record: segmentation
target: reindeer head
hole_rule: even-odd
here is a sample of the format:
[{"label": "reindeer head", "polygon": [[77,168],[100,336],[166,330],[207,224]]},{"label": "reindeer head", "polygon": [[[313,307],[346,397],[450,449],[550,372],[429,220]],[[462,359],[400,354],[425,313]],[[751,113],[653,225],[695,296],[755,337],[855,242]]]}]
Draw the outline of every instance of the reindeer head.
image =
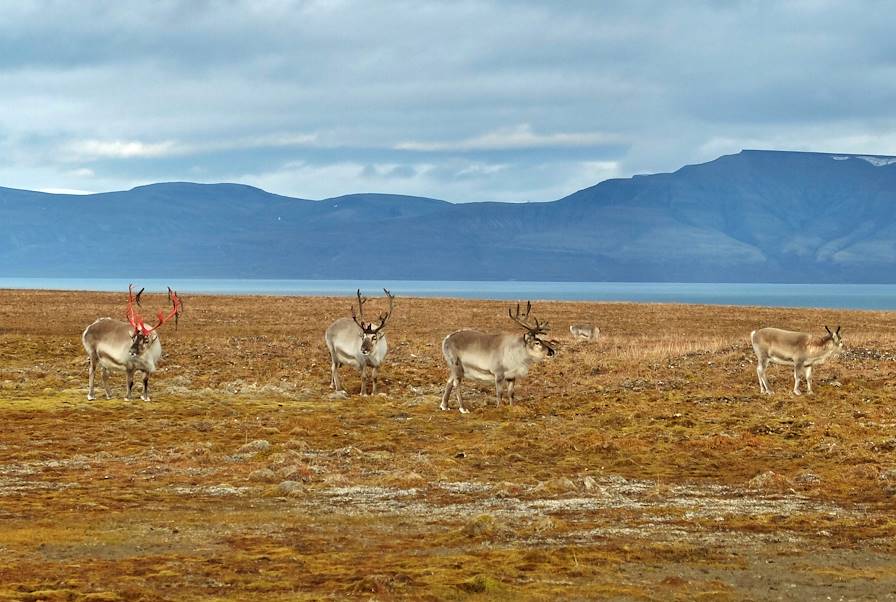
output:
[{"label": "reindeer head", "polygon": [[167,315],[160,310],[157,314],[157,322],[153,327],[147,326],[135,307],[141,307],[140,298],[145,289],[143,287],[135,296],[133,292],[133,285],[129,285],[129,290],[127,312],[127,318],[133,330],[132,335],[132,343],[129,354],[134,357],[142,355],[157,338],[156,329],[174,317],[176,327],[183,307],[183,302],[172,289],[168,287],[168,297],[172,304],[172,309]]},{"label": "reindeer head", "polygon": [[549,322],[539,322],[533,315],[534,326],[529,323],[529,316],[531,309],[531,302],[527,300],[527,305],[525,313],[521,316],[519,303],[517,304],[515,314],[511,307],[508,309],[509,317],[515,322],[528,331],[523,336],[527,351],[532,357],[538,360],[554,356],[556,352],[553,346],[557,342],[544,340],[539,336],[545,334],[550,330]]},{"label": "reindeer head", "polygon": [[842,350],[843,346],[843,342],[840,334],[841,326],[837,325],[836,331],[832,332],[826,325],[825,328],[834,347],[838,351]]},{"label": "reindeer head", "polygon": [[387,312],[380,314],[378,319],[379,323],[375,325],[371,322],[364,322],[363,317],[363,305],[367,302],[367,298],[362,296],[359,289],[357,290],[358,306],[357,314],[353,305],[351,309],[353,319],[360,328],[361,344],[361,353],[366,356],[372,353],[376,347],[377,342],[380,336],[380,332],[385,325],[393,310],[394,302],[394,296],[384,287],[384,291],[389,300],[389,307]]}]

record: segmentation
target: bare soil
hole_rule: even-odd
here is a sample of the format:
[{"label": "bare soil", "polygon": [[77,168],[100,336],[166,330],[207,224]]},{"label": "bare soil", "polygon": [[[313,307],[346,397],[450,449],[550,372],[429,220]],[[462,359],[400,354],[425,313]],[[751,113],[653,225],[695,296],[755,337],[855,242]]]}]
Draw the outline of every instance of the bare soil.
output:
[{"label": "bare soil", "polygon": [[[164,366],[153,376],[153,402],[124,401],[124,375],[113,374],[115,399],[86,401],[87,363],[79,335],[98,316],[124,316],[124,294],[0,291],[0,600],[260,600],[343,599],[883,600],[896,598],[896,314],[875,312],[608,303],[534,302],[533,314],[550,321],[560,342],[558,356],[535,367],[517,389],[518,403],[495,407],[493,386],[464,381],[469,415],[437,410],[447,372],[440,351],[442,337],[460,327],[513,330],[504,302],[401,298],[387,331],[390,348],[377,396],[360,397],[358,374],[342,368],[349,396],[332,396],[323,332],[330,321],[348,314],[350,298],[189,296],[179,328],[163,326]],[[769,325],[821,333],[841,323],[847,351],[814,372],[814,396],[793,396],[791,370],[771,367],[772,396],[760,396],[749,331]],[[573,343],[567,325],[589,320],[601,326],[600,341]],[[164,295],[146,296],[146,307],[165,307]]]}]

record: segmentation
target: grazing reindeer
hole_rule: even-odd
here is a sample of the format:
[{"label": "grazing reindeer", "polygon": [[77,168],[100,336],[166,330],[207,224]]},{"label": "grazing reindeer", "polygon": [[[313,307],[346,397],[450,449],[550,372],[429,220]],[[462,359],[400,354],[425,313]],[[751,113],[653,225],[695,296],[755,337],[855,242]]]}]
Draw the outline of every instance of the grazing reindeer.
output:
[{"label": "grazing reindeer", "polygon": [[363,322],[363,306],[367,301],[367,297],[362,297],[359,288],[357,292],[358,304],[358,314],[352,305],[352,318],[340,318],[333,322],[325,331],[325,341],[331,356],[331,387],[340,392],[342,388],[337,369],[345,363],[361,371],[361,395],[366,395],[366,384],[368,367],[372,374],[372,386],[371,395],[376,393],[378,369],[383,362],[388,349],[386,335],[380,333],[393,311],[394,297],[388,290],[383,289],[389,301],[389,307],[387,312],[380,314],[378,325],[374,326],[373,322]]},{"label": "grazing reindeer", "polygon": [[826,325],[827,336],[814,336],[808,333],[796,332],[773,328],[764,328],[751,332],[751,342],[757,358],[757,372],[760,384],[760,393],[772,394],[765,372],[769,362],[793,366],[795,383],[793,391],[794,395],[800,395],[799,385],[801,376],[805,376],[808,394],[812,394],[811,373],[814,366],[824,363],[842,349],[843,345],[839,325],[833,333]]},{"label": "grazing reindeer", "polygon": [[586,324],[570,324],[569,329],[573,339],[577,341],[581,340],[586,341],[597,341],[600,334],[600,330],[596,325]]},{"label": "grazing reindeer", "polygon": [[148,327],[135,309],[135,305],[139,306],[143,288],[134,296],[131,284],[129,287],[127,313],[127,322],[106,318],[98,319],[86,328],[82,336],[82,342],[89,358],[89,387],[87,398],[90,402],[95,399],[94,392],[95,371],[98,365],[102,368],[102,380],[107,400],[111,398],[107,377],[109,369],[125,371],[127,375],[127,386],[126,399],[130,401],[134,382],[134,372],[138,370],[144,372],[142,400],[150,402],[149,385],[149,377],[155,371],[162,352],[160,340],[156,330],[173,317],[177,323],[183,304],[175,292],[168,288],[168,297],[172,304],[172,310],[166,315],[161,311],[158,312],[156,325]]},{"label": "grazing reindeer", "polygon": [[549,324],[534,319],[534,327],[527,322],[532,304],[528,302],[525,314],[521,317],[518,303],[515,314],[508,308],[509,317],[527,331],[523,335],[511,333],[489,334],[469,329],[459,330],[446,336],[441,347],[450,372],[440,406],[440,410],[447,410],[449,395],[455,389],[460,413],[468,413],[464,407],[460,387],[461,382],[466,375],[481,380],[495,380],[497,406],[499,407],[505,384],[510,404],[514,402],[514,388],[516,379],[523,377],[528,373],[529,365],[556,354],[550,343],[538,337],[549,331]]}]

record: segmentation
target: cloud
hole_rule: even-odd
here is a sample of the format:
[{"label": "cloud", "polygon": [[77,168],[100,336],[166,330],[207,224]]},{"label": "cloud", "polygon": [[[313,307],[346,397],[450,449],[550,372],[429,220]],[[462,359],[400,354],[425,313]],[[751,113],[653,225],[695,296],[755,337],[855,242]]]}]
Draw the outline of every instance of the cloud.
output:
[{"label": "cloud", "polygon": [[148,143],[132,140],[133,141],[111,140],[107,141],[91,139],[72,142],[65,147],[73,161],[93,160],[99,158],[119,158],[156,157],[181,153],[185,150],[179,147],[175,141],[166,141],[155,143]]},{"label": "cloud", "polygon": [[[249,150],[263,148],[294,147],[314,144],[317,139],[316,134],[297,134],[280,133],[259,135],[205,142],[187,143],[170,140],[154,142],[91,139],[70,141],[63,144],[62,153],[69,161],[91,161],[99,159],[110,159],[151,158],[206,154],[215,152],[235,150]],[[83,170],[75,175],[85,175]]]},{"label": "cloud", "polygon": [[90,191],[77,189],[61,188],[47,188],[43,189],[39,189],[38,191],[52,194],[84,195],[91,194],[95,191]]},{"label": "cloud", "polygon": [[411,141],[398,143],[395,148],[401,150],[424,151],[447,151],[492,150],[579,146],[586,146],[619,143],[619,137],[600,133],[568,133],[538,134],[534,132],[530,124],[521,124],[514,127],[495,130],[476,137],[458,141],[436,142],[415,142]]},{"label": "cloud", "polygon": [[79,3],[14,2],[0,4],[0,187],[117,190],[158,180],[248,181],[287,195],[319,197],[371,190],[404,192],[455,200],[550,200],[592,184],[589,179],[669,170],[749,147],[896,154],[895,17],[875,2],[833,3],[810,0],[788,3],[720,2],[682,3],[474,1],[464,2],[235,0],[219,3],[172,0],[139,4],[87,0]]}]

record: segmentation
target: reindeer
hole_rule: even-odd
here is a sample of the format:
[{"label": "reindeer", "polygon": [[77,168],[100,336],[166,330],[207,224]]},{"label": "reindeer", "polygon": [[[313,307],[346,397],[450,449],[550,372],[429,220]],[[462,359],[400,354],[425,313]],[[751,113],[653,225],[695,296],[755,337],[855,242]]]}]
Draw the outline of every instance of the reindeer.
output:
[{"label": "reindeer", "polygon": [[149,377],[156,369],[163,350],[156,330],[173,317],[177,323],[183,305],[176,292],[168,287],[168,297],[172,304],[172,308],[166,316],[161,310],[157,316],[157,323],[151,327],[147,326],[136,310],[135,305],[140,306],[140,298],[144,290],[140,290],[135,296],[133,292],[133,285],[129,285],[127,312],[127,323],[110,318],[99,318],[87,327],[82,335],[82,342],[89,358],[89,388],[87,396],[88,401],[95,401],[94,388],[95,374],[98,364],[102,369],[102,380],[107,400],[111,398],[107,380],[109,368],[127,372],[127,390],[125,399],[130,400],[134,383],[134,372],[138,370],[144,372],[142,400],[150,402],[149,385]]},{"label": "reindeer", "polygon": [[352,317],[336,319],[325,331],[325,341],[331,356],[331,386],[337,391],[342,391],[338,370],[345,363],[361,371],[361,396],[366,395],[367,372],[369,367],[372,374],[372,386],[371,395],[376,394],[378,368],[383,362],[388,349],[386,335],[380,333],[392,313],[394,305],[394,295],[384,288],[385,293],[389,301],[388,311],[379,315],[378,325],[363,320],[363,305],[369,300],[361,295],[359,288],[357,292],[358,306],[357,314],[353,305],[351,309]]},{"label": "reindeer", "polygon": [[448,335],[443,341],[442,350],[450,372],[440,406],[440,410],[448,410],[448,400],[451,393],[455,389],[460,413],[466,413],[459,385],[465,376],[487,381],[493,380],[496,388],[496,406],[500,406],[505,387],[510,405],[515,400],[515,381],[527,375],[530,365],[556,354],[551,341],[546,341],[539,337],[549,331],[549,322],[542,323],[533,317],[534,326],[528,322],[532,302],[528,302],[525,313],[521,318],[519,303],[515,313],[508,307],[509,318],[527,331],[523,334],[506,333],[490,334],[470,329],[459,330]]},{"label": "reindeer", "polygon": [[799,385],[801,376],[805,376],[808,394],[812,394],[811,373],[814,366],[822,364],[842,350],[843,344],[840,334],[840,325],[833,333],[826,325],[827,336],[814,336],[808,333],[796,332],[773,328],[764,328],[751,332],[751,342],[757,358],[757,372],[759,379],[761,393],[772,394],[765,372],[769,362],[793,366],[795,383],[793,391],[794,395],[800,395]]},{"label": "reindeer", "polygon": [[570,324],[569,329],[572,336],[573,340],[577,341],[581,340],[586,341],[597,341],[600,334],[600,330],[596,325],[588,324]]}]

